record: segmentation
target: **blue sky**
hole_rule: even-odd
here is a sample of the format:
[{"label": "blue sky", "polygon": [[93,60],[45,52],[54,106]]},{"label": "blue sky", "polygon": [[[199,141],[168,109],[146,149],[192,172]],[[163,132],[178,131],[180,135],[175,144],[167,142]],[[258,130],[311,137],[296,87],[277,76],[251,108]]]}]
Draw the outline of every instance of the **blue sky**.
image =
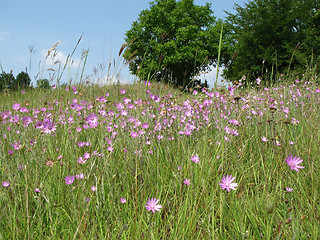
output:
[{"label": "blue sky", "polygon": [[[53,65],[53,62],[59,59],[63,66],[67,55],[71,54],[79,38],[84,34],[73,56],[73,64],[68,66],[63,76],[63,80],[71,78],[75,81],[77,77],[77,71],[81,62],[82,51],[89,50],[85,70],[85,75],[92,75],[91,80],[107,75],[107,69],[101,70],[100,66],[104,64],[108,66],[110,60],[115,61],[117,68],[112,67],[110,74],[115,75],[120,73],[121,82],[133,81],[134,77],[130,76],[129,69],[121,64],[121,58],[117,64],[119,49],[124,42],[125,32],[130,29],[132,22],[136,20],[141,11],[149,8],[149,1],[137,0],[63,0],[48,1],[44,0],[11,0],[1,2],[0,27],[0,64],[5,72],[12,70],[15,76],[27,68],[32,81],[38,72],[44,78],[50,78],[48,68],[58,69],[58,65]],[[217,19],[226,17],[224,10],[234,12],[233,8],[235,3],[243,6],[244,0],[217,0],[213,1],[199,0],[193,0],[196,5],[203,5],[207,2],[212,3],[211,7]],[[53,61],[50,57],[44,62],[47,52],[57,41],[61,42],[57,45],[58,54]],[[31,57],[31,71],[30,67],[30,55],[29,46],[33,46],[34,52]],[[94,68],[99,69],[98,73],[94,76]],[[210,74],[208,80],[213,81]]]}]

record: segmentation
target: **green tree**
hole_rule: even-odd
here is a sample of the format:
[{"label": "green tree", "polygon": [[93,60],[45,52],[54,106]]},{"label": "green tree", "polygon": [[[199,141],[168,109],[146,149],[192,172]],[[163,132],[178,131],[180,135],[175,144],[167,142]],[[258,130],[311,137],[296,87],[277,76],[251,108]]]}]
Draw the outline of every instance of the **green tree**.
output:
[{"label": "green tree", "polygon": [[310,59],[310,54],[319,55],[320,44],[319,39],[319,0],[303,0],[299,1],[293,0],[251,0],[242,7],[235,3],[236,14],[232,14],[228,13],[227,21],[234,34],[234,43],[233,47],[234,53],[224,73],[227,79],[234,81],[240,79],[244,74],[251,83],[258,77],[262,77],[266,79],[279,73],[284,73],[290,69],[298,70],[305,66],[307,59]]},{"label": "green tree", "polygon": [[12,85],[12,90],[17,90],[24,89],[29,87],[31,83],[31,80],[28,74],[27,73],[22,71],[23,72],[21,72],[17,75],[15,80]]},{"label": "green tree", "polygon": [[133,22],[130,30],[126,32],[126,36],[125,40],[127,44],[123,56],[128,63],[131,73],[137,76],[142,80],[151,79],[159,81],[170,82],[178,86],[187,86],[194,77],[201,71],[205,71],[209,70],[209,65],[215,65],[217,61],[221,22],[216,20],[208,2],[205,6],[198,6],[194,4],[193,0],[157,0],[150,3],[150,9],[141,11],[138,20]]},{"label": "green tree", "polygon": [[50,89],[50,83],[48,79],[38,79],[37,82],[37,87],[43,89]]},{"label": "green tree", "polygon": [[10,89],[12,85],[15,80],[15,78],[11,70],[10,74],[3,71],[0,76],[0,92],[1,92],[5,89]]}]

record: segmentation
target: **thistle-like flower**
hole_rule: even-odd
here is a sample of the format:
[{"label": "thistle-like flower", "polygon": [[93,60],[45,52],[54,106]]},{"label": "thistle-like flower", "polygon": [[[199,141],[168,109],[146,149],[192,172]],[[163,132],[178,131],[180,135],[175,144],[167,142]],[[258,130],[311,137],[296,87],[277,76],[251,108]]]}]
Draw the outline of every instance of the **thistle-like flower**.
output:
[{"label": "thistle-like flower", "polygon": [[231,176],[233,175],[228,176],[230,175],[223,175],[223,178],[221,179],[221,183],[218,184],[220,185],[222,189],[226,189],[229,193],[230,189],[235,190],[237,190],[234,188],[238,187],[238,184],[237,183],[233,183],[233,182],[235,179],[236,178]]},{"label": "thistle-like flower", "polygon": [[157,205],[160,200],[159,198],[158,200],[155,198],[148,198],[148,200],[145,206],[148,211],[153,211],[151,212],[155,213],[155,211],[161,211],[159,210],[163,207],[161,205]]},{"label": "thistle-like flower", "polygon": [[295,170],[295,171],[299,172],[299,169],[301,169],[305,167],[298,165],[301,164],[303,161],[304,160],[299,157],[295,156],[293,157],[292,153],[291,155],[290,155],[286,158],[286,162],[289,166],[291,170]]}]

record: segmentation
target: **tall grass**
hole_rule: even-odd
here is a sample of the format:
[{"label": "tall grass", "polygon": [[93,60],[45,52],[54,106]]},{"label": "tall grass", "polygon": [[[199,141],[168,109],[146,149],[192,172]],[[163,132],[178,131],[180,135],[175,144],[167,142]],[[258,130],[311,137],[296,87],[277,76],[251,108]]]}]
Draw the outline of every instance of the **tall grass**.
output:
[{"label": "tall grass", "polygon": [[[319,239],[319,190],[320,185],[319,168],[319,114],[320,88],[309,78],[296,83],[293,79],[282,79],[281,84],[266,88],[201,91],[192,95],[175,90],[168,85],[138,83],[130,85],[119,85],[120,91],[112,85],[104,87],[81,85],[53,89],[46,92],[31,90],[24,94],[14,93],[1,97],[0,118],[0,184],[0,239],[243,239]],[[236,190],[227,191],[219,186],[223,175],[235,175]],[[291,154],[304,160],[300,172],[291,170],[285,160]],[[149,197],[158,199],[162,208],[154,213],[144,208]],[[75,176],[74,182],[68,185],[64,179],[68,176]],[[199,163],[195,163],[190,158],[196,154],[199,158]],[[190,179],[190,185],[183,184],[185,179]],[[127,199],[125,203],[120,202],[121,197]],[[264,136],[268,142],[261,141]],[[291,193],[285,188],[292,188]]]},{"label": "tall grass", "polygon": [[[169,85],[146,82],[127,85],[120,84],[100,86],[83,83],[83,72],[89,51],[83,51],[77,74],[81,84],[71,84],[70,61],[77,45],[60,72],[60,66],[55,74],[57,87],[46,91],[31,89],[24,94],[13,92],[0,95],[0,211],[0,239],[122,239],[319,239],[319,148],[320,133],[318,128],[320,92],[312,63],[300,80],[288,74],[271,87],[261,86],[255,89],[239,88],[204,90],[192,94],[183,93]],[[235,175],[236,190],[227,191],[219,186],[224,175]],[[292,154],[304,160],[300,172],[291,170],[285,160]],[[150,212],[145,206],[150,198],[159,199],[160,211]],[[62,74],[69,65],[68,84],[60,85]],[[200,159],[198,163],[191,161],[195,155]],[[56,49],[57,43],[48,52],[48,56]],[[68,176],[74,181],[65,182]],[[119,58],[125,45],[119,50]]]}]

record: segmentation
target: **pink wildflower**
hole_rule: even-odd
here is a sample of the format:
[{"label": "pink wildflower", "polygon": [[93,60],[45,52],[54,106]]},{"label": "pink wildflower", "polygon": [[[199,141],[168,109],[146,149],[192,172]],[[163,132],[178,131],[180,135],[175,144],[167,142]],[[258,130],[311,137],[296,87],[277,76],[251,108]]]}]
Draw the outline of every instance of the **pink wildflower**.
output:
[{"label": "pink wildflower", "polygon": [[192,155],[194,156],[190,156],[192,157],[190,158],[193,162],[198,163],[199,163],[199,157],[196,155]]},{"label": "pink wildflower", "polygon": [[182,182],[186,185],[190,185],[191,182],[190,179],[184,178],[186,179]]},{"label": "pink wildflower", "polygon": [[298,165],[301,164],[303,161],[304,160],[299,157],[294,156],[294,158],[292,154],[290,155],[286,158],[286,162],[289,166],[291,170],[295,170],[295,171],[299,172],[299,169],[301,169],[305,167]]},{"label": "pink wildflower", "polygon": [[153,211],[151,212],[155,213],[155,211],[161,211],[159,210],[163,207],[161,205],[157,205],[160,200],[159,198],[158,200],[155,198],[148,198],[148,200],[145,206],[148,211]]},{"label": "pink wildflower", "polygon": [[223,175],[223,177],[220,184],[219,182],[219,186],[220,185],[222,189],[226,189],[229,193],[230,189],[235,190],[237,190],[234,188],[238,187],[238,184],[237,183],[233,183],[233,182],[235,179],[236,178],[231,176],[233,175],[228,176],[230,175]]}]

